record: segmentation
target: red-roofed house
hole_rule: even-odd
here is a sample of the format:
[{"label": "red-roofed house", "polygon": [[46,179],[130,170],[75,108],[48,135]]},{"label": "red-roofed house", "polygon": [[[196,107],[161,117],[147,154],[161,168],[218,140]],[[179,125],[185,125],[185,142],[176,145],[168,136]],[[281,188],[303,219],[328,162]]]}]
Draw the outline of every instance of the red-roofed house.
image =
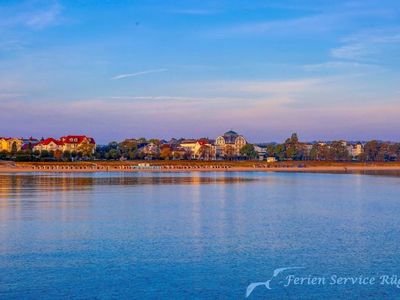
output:
[{"label": "red-roofed house", "polygon": [[86,135],[67,135],[69,136],[64,136],[60,138],[60,141],[64,144],[63,151],[77,152],[81,152],[89,154],[94,153],[96,145],[95,141],[93,138],[85,136]]},{"label": "red-roofed house", "polygon": [[63,152],[66,151],[86,154],[86,155],[94,153],[95,148],[96,146],[95,142],[93,138],[82,135],[70,135],[68,136],[64,136],[57,140],[53,138],[48,138],[41,141],[33,147],[33,151],[44,151],[42,150],[50,151],[54,151],[58,150]]},{"label": "red-roofed house", "polygon": [[202,138],[198,140],[185,140],[180,143],[180,146],[190,153],[191,158],[196,159],[210,159],[214,158],[214,148],[212,144],[209,140],[205,138]]},{"label": "red-roofed house", "polygon": [[63,151],[64,143],[57,140],[53,138],[48,138],[44,140],[43,140],[36,144],[33,148],[34,151],[57,151],[55,150]]}]

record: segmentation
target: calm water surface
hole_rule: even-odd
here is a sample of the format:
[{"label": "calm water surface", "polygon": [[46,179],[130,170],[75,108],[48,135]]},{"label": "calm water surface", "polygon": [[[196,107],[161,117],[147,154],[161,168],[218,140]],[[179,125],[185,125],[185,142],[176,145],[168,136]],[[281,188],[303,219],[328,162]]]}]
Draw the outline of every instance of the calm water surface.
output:
[{"label": "calm water surface", "polygon": [[299,269],[283,272],[272,279],[269,290],[262,286],[256,288],[248,299],[399,299],[400,286],[375,284],[367,285],[292,285],[284,287],[288,275],[329,277],[333,275],[378,277],[387,274],[400,276],[400,177],[332,174],[258,173],[223,173],[84,174],[0,175],[0,299],[52,299],[57,298],[94,299],[244,299],[247,286],[252,282],[270,280],[275,269],[282,267],[304,267]]}]

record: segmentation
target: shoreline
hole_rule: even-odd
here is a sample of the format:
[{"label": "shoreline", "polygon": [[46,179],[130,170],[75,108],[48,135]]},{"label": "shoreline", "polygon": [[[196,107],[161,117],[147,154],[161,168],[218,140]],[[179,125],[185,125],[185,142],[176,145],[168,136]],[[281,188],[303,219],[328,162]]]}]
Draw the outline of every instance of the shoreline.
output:
[{"label": "shoreline", "polygon": [[400,172],[400,163],[366,163],[318,162],[283,162],[275,163],[253,162],[219,162],[165,161],[149,161],[147,166],[137,165],[144,162],[99,162],[57,162],[53,163],[35,162],[24,163],[4,162],[0,162],[0,173],[32,173],[36,172],[57,173],[105,173],[110,172],[115,173],[128,172],[128,173],[149,172],[247,172],[254,171],[259,172],[287,172],[310,173],[351,173],[374,172]]}]

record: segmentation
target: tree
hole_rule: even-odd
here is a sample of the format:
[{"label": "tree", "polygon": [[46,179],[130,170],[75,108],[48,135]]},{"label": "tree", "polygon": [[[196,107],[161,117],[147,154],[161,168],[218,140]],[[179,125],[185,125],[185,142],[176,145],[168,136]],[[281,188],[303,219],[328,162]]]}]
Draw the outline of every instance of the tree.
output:
[{"label": "tree", "polygon": [[160,158],[166,160],[168,160],[172,158],[172,152],[170,147],[168,146],[163,146],[161,149],[160,154]]},{"label": "tree", "polygon": [[292,133],[291,137],[286,140],[285,143],[285,157],[288,159],[301,159],[300,150],[300,146],[297,134],[296,133]]},{"label": "tree", "polygon": [[245,144],[240,150],[240,154],[250,159],[254,159],[257,158],[258,155],[256,151],[255,150],[254,145],[250,144]]},{"label": "tree", "polygon": [[150,143],[152,143],[158,146],[159,146],[161,142],[159,141],[161,140],[157,139],[153,138],[154,139],[150,139],[149,142]]},{"label": "tree", "polygon": [[138,148],[137,145],[137,141],[134,139],[125,139],[123,142],[119,143],[118,148],[119,149],[122,156],[126,158],[133,159],[134,159],[135,153],[135,151],[136,153]]},{"label": "tree", "polygon": [[223,156],[227,159],[232,159],[235,154],[235,152],[234,148],[230,145],[226,145],[223,150]]},{"label": "tree", "polygon": [[275,152],[274,156],[278,158],[279,160],[283,160],[286,157],[285,152],[285,145],[283,144],[277,144],[275,148]]},{"label": "tree", "polygon": [[4,150],[0,152],[0,160],[6,160],[8,157],[9,153],[6,151]]},{"label": "tree", "polygon": [[345,161],[350,159],[350,155],[348,150],[346,146],[340,141],[335,141],[333,142],[332,142],[329,149],[330,153],[329,158],[330,160],[341,161]]},{"label": "tree", "polygon": [[83,156],[87,157],[91,157],[93,155],[94,145],[95,144],[87,143],[82,143],[78,146],[77,151],[77,152],[82,154]]},{"label": "tree", "polygon": [[374,140],[367,142],[364,147],[364,152],[362,155],[362,160],[367,161],[375,161],[378,156],[380,146],[378,141]]},{"label": "tree", "polygon": [[14,155],[18,152],[16,151],[18,151],[16,142],[14,142],[12,143],[11,154]]},{"label": "tree", "polygon": [[65,151],[64,151],[62,155],[62,159],[68,161],[71,159],[71,152],[67,150]]},{"label": "tree", "polygon": [[119,152],[115,149],[111,149],[111,150],[107,152],[106,157],[107,158],[112,159],[116,160],[114,159],[119,159],[120,157],[120,156]]},{"label": "tree", "polygon": [[49,151],[45,150],[42,150],[40,153],[41,158],[46,158],[50,157]]},{"label": "tree", "polygon": [[55,151],[54,152],[54,156],[57,160],[61,160],[63,153],[61,150],[57,150]]}]

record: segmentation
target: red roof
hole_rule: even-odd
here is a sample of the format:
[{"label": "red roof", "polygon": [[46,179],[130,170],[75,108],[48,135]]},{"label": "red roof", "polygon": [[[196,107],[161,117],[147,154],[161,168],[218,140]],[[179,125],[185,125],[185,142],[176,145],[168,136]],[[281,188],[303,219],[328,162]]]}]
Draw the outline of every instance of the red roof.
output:
[{"label": "red roof", "polygon": [[48,138],[44,140],[39,142],[39,143],[34,146],[41,145],[47,145],[51,143],[52,142],[56,144],[57,145],[64,145],[64,143],[53,138]]},{"label": "red roof", "polygon": [[85,136],[86,135],[67,135],[69,136],[64,136],[60,138],[61,141],[68,144],[77,144],[82,143],[84,139],[86,139],[90,142],[89,143],[95,144],[95,140],[93,138]]},{"label": "red roof", "polygon": [[203,146],[204,145],[211,143],[206,139],[204,138],[200,139],[196,142]]}]

